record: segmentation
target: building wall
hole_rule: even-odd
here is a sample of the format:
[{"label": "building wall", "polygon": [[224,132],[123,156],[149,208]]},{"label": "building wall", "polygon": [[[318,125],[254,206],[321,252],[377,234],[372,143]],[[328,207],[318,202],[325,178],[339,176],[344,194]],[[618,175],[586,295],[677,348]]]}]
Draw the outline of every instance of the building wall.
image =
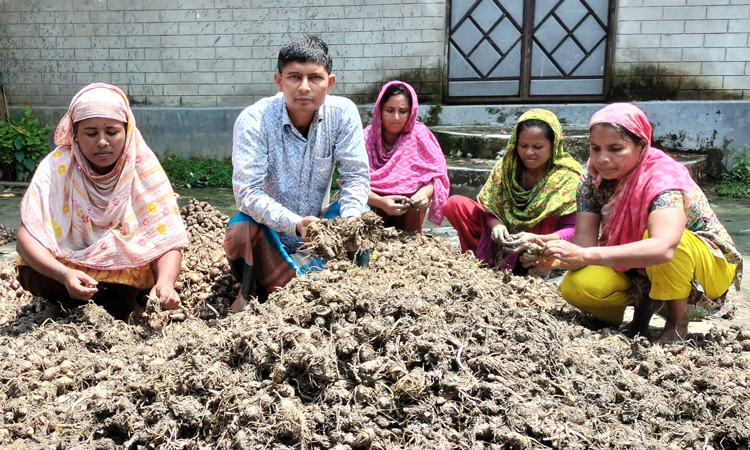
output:
[{"label": "building wall", "polygon": [[655,99],[750,99],[750,0],[619,0],[613,93],[617,97]]},{"label": "building wall", "polygon": [[[276,91],[272,78],[279,45],[295,33],[306,32],[317,34],[330,44],[338,80],[334,93],[348,96],[358,103],[372,102],[383,82],[398,78],[413,83],[425,103],[441,101],[447,0],[131,0],[5,0],[0,2],[0,70],[3,74],[9,101],[12,105],[66,106],[80,87],[97,80],[120,85],[135,103],[162,106],[243,106]],[[750,0],[619,0],[611,98],[633,100],[678,99],[750,99]]]},{"label": "building wall", "polygon": [[302,32],[316,34],[329,44],[337,77],[334,93],[348,96],[357,102],[371,102],[384,82],[397,78],[413,83],[425,100],[439,101],[441,97],[442,56],[444,52],[445,0],[32,0],[4,0],[0,9],[0,66],[10,104],[16,105],[65,106],[82,86],[97,81],[115,84],[124,89],[135,103],[170,106],[228,106],[245,105],[276,92],[273,77],[279,46],[291,36]]}]

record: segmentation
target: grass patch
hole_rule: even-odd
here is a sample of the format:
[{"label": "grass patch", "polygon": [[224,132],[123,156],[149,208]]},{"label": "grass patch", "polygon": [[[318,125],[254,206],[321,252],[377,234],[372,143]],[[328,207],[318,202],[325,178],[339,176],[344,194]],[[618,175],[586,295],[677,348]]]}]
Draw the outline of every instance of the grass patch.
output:
[{"label": "grass patch", "polygon": [[202,185],[210,187],[232,187],[232,179],[233,167],[230,162],[199,158],[187,158],[180,156],[170,156],[162,161],[162,165],[173,187],[180,187],[185,186],[189,188],[198,185]]},{"label": "grass patch", "polygon": [[338,163],[334,168],[334,172],[333,172],[331,185],[330,189],[331,195],[333,195],[339,191],[340,187],[338,183],[339,174],[338,167]]},{"label": "grass patch", "polygon": [[731,173],[724,174],[722,180],[715,187],[716,193],[723,197],[738,198],[750,198],[750,180],[744,179],[739,179]]},{"label": "grass patch", "polygon": [[723,175],[722,180],[715,187],[716,192],[721,196],[733,198],[750,198],[750,147],[744,145],[740,152],[742,156],[738,157],[736,162],[729,171]]},{"label": "grass patch", "polygon": [[[213,187],[232,188],[232,181],[233,167],[230,162],[213,160],[200,158],[187,158],[180,156],[169,156],[161,163],[173,187],[175,188],[184,186],[189,188],[201,186]],[[332,176],[331,189],[331,195],[333,195],[341,188],[337,182],[339,175],[338,168],[336,165]]]}]

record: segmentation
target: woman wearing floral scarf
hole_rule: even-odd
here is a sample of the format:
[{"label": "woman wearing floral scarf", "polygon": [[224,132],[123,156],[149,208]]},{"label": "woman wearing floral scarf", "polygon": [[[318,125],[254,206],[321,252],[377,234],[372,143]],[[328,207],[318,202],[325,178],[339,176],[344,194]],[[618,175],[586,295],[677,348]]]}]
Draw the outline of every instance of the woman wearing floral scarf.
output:
[{"label": "woman wearing floral scarf", "polygon": [[575,221],[575,191],[583,168],[563,149],[561,125],[555,115],[548,110],[536,109],[524,113],[518,120],[502,157],[495,165],[478,198],[479,203],[465,197],[453,196],[449,198],[445,209],[446,217],[458,232],[462,251],[474,251],[476,257],[491,267],[498,266],[518,274],[526,274],[528,266],[536,265],[536,257],[519,261],[519,254],[531,244],[543,245],[546,241],[556,239],[570,240],[573,235],[573,225]]},{"label": "woman wearing floral scarf", "polygon": [[590,122],[591,145],[587,171],[582,178],[577,196],[577,218],[573,242],[553,241],[547,243],[544,256],[560,259],[563,267],[570,269],[559,287],[563,297],[571,304],[610,324],[620,325],[626,306],[635,304],[635,315],[630,327],[632,332],[645,333],[653,314],[666,303],[667,320],[659,341],[673,341],[686,338],[690,316],[699,317],[711,314],[722,315],[730,310],[738,295],[742,260],[729,235],[712,210],[704,194],[691,178],[687,169],[660,150],[651,146],[651,126],[644,112],[633,104],[620,103],[610,105],[595,113]]},{"label": "woman wearing floral scarf", "polygon": [[370,169],[370,193],[368,205],[384,219],[386,226],[392,226],[408,232],[422,232],[422,225],[429,209],[429,220],[439,226],[444,216],[443,210],[449,191],[449,181],[445,159],[437,140],[425,125],[417,121],[418,106],[417,95],[411,86],[401,81],[391,81],[383,87],[374,108],[371,124],[363,131]]},{"label": "woman wearing floral scarf", "polygon": [[101,305],[118,319],[125,319],[132,313],[141,314],[146,294],[157,297],[164,309],[178,308],[181,302],[173,286],[180,269],[182,247],[187,244],[187,236],[172,188],[160,164],[141,136],[125,94],[115,86],[98,83],[84,87],[73,99],[69,109],[55,130],[56,149],[41,162],[22,201],[21,208],[22,225],[18,233],[17,250],[19,255],[17,265],[18,278],[24,289],[56,303],[38,315],[39,323],[57,316],[62,308],[74,308],[91,300]]}]

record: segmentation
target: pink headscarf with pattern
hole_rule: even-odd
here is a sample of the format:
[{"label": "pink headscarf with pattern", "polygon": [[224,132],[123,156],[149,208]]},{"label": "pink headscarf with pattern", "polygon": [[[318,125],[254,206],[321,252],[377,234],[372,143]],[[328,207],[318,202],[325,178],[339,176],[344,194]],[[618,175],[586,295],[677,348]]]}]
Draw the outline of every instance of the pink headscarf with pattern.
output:
[{"label": "pink headscarf with pattern", "polygon": [[[40,163],[21,204],[21,217],[26,230],[57,258],[98,270],[116,270],[143,267],[171,250],[187,245],[187,235],[176,201],[176,196],[157,158],[145,143],[138,129],[126,96],[118,87],[96,82],[85,87],[74,97],[68,111],[59,123],[55,131],[56,149]],[[123,152],[111,172],[101,175],[93,170],[74,139],[74,123],[93,117],[113,118],[126,124],[126,139]]]},{"label": "pink headscarf with pattern", "polygon": [[[681,190],[688,204],[694,190],[695,184],[686,168],[661,150],[651,146],[651,138],[652,128],[645,113],[634,105],[627,103],[614,103],[598,111],[592,116],[589,129],[598,124],[614,124],[622,126],[647,142],[636,167],[620,181],[614,193],[601,212],[604,225],[599,245],[610,246],[625,244],[642,240],[647,227],[648,213],[650,205],[654,198],[662,192],[670,190]],[[587,169],[592,176],[597,187],[601,184],[602,178],[589,159]]]},{"label": "pink headscarf with pattern", "polygon": [[[370,185],[373,192],[390,195],[408,195],[414,193],[427,183],[433,182],[434,193],[428,219],[435,224],[440,224],[444,217],[444,206],[448,196],[450,186],[445,159],[439,144],[434,136],[425,125],[417,121],[418,109],[418,101],[416,93],[410,85],[401,81],[391,81],[382,88],[373,112],[371,124],[364,131],[364,138],[370,166]],[[382,125],[381,100],[387,88],[395,84],[402,85],[411,95],[411,110],[409,118],[403,130],[395,142],[390,152],[385,153],[382,140]]]}]

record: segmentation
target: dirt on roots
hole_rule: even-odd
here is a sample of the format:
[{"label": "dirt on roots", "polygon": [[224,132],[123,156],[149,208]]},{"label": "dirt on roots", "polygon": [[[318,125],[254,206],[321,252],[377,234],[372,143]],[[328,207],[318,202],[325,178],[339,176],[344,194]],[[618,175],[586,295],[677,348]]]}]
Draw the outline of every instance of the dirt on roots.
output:
[{"label": "dirt on roots", "polygon": [[41,302],[13,288],[12,268],[0,271],[0,405],[0,446],[12,449],[403,449],[694,449],[747,448],[750,441],[750,352],[750,330],[730,328],[690,335],[687,342],[670,346],[652,345],[645,338],[629,339],[610,328],[594,331],[581,325],[581,317],[564,304],[552,283],[533,278],[521,278],[481,268],[473,257],[462,255],[442,240],[416,235],[391,235],[374,224],[354,221],[372,252],[369,268],[361,268],[342,258],[331,260],[323,270],[298,277],[263,304],[253,303],[241,314],[227,314],[237,288],[228,270],[221,246],[226,218],[203,203],[193,202],[182,211],[192,234],[179,287],[186,305],[180,313],[161,312],[152,304],[148,319],[134,325],[115,320],[94,304],[64,314],[57,322],[38,327],[31,322]]},{"label": "dirt on roots", "polygon": [[10,228],[3,224],[0,224],[0,245],[4,245],[8,243],[16,240],[17,236],[17,231]]}]

